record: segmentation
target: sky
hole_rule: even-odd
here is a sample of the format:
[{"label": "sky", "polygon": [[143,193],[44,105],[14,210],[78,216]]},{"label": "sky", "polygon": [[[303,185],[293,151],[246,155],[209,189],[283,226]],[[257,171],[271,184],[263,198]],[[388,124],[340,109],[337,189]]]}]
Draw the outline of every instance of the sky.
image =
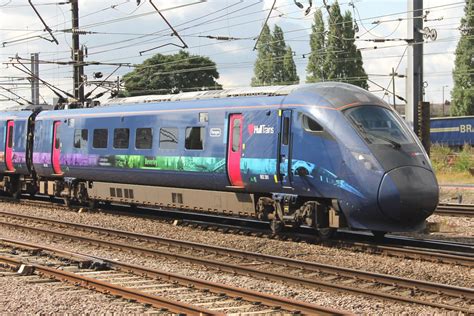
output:
[{"label": "sky", "polygon": [[[207,56],[216,62],[220,77],[218,81],[224,88],[245,87],[250,85],[257,53],[253,49],[260,30],[275,0],[187,0],[165,1],[152,0],[186,43],[190,53]],[[180,42],[153,8],[148,0],[79,0],[80,29],[86,33],[80,36],[81,44],[88,48],[85,61],[90,62],[138,64],[157,53],[168,54],[176,53],[179,49]],[[26,0],[0,0],[0,88],[0,110],[17,107],[19,102],[31,98],[30,86],[26,79],[27,75],[7,64],[12,57],[30,58],[30,54],[38,52],[41,61],[56,62],[71,61],[71,33],[63,31],[71,28],[71,7],[67,0],[32,0],[36,8],[60,45],[56,45]],[[350,10],[358,27],[356,44],[362,53],[365,69],[369,77],[369,90],[387,101],[392,102],[392,95],[386,95],[385,89],[392,91],[389,75],[394,67],[399,75],[406,75],[407,4],[407,0],[338,0],[342,11]],[[435,103],[441,103],[443,98],[448,101],[453,87],[452,76],[456,46],[461,34],[459,29],[465,2],[453,0],[424,0],[425,19],[424,26],[437,31],[437,40],[426,39],[424,46],[424,60],[425,100]],[[271,13],[268,22],[271,28],[276,24],[284,30],[286,42],[296,52],[294,57],[301,83],[305,82],[306,75],[307,55],[310,51],[309,38],[315,10],[321,7],[326,23],[328,15],[322,0],[313,0],[310,14],[304,15],[310,1],[298,0],[305,7],[301,9],[291,0],[276,0],[275,8]],[[40,64],[40,78],[72,94],[72,65]],[[130,71],[133,67],[103,65],[85,66],[85,74],[89,80],[93,80],[93,73],[100,72],[114,80]],[[40,102],[51,103],[55,94],[41,84],[40,93]],[[396,94],[405,97],[405,78],[396,78]],[[218,41],[204,36],[224,36],[236,38],[232,41]],[[391,39],[385,42],[374,42],[375,39]],[[96,86],[85,86],[86,93]],[[336,0],[325,0],[329,5]],[[94,94],[103,90],[99,87]]]}]

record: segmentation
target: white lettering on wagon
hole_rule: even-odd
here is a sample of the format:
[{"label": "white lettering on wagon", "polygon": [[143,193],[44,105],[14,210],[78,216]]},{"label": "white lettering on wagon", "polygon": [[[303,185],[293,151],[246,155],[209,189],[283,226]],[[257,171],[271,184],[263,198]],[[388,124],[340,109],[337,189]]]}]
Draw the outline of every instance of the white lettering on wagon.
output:
[{"label": "white lettering on wagon", "polygon": [[474,129],[473,129],[471,124],[467,124],[463,125],[460,125],[460,133],[469,133],[474,132]]}]

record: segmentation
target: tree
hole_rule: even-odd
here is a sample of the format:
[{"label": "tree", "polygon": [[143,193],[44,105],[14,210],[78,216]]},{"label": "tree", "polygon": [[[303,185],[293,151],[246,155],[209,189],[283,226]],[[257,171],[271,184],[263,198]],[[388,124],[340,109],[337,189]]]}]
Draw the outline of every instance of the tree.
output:
[{"label": "tree", "polygon": [[296,67],[293,58],[293,53],[290,47],[286,45],[282,29],[276,24],[274,28],[273,34],[271,34],[269,27],[265,24],[257,47],[258,51],[258,56],[254,68],[254,76],[251,83],[252,86],[262,86],[275,84],[280,85],[299,83],[299,78],[297,74]]},{"label": "tree", "polygon": [[325,27],[322,13],[320,9],[315,11],[314,18],[314,22],[312,26],[312,32],[310,36],[310,41],[311,53],[309,56],[308,64],[306,69],[307,73],[306,81],[312,83],[310,82],[314,82],[323,81],[325,78],[323,68],[324,61],[325,59],[324,55],[325,47]]},{"label": "tree", "polygon": [[269,85],[272,83],[273,75],[273,64],[272,49],[271,44],[272,38],[269,27],[266,23],[263,27],[259,41],[257,46],[258,56],[254,66],[254,76],[251,82],[251,86],[256,86]]},{"label": "tree", "polygon": [[361,87],[365,89],[368,89],[367,81],[368,77],[364,69],[363,64],[362,56],[360,52],[355,44],[355,34],[352,17],[350,11],[346,11],[343,19],[344,21],[343,26],[344,50],[343,61],[344,77],[349,82],[353,84]]},{"label": "tree", "polygon": [[466,5],[464,10],[465,15],[461,20],[461,27],[460,27],[462,34],[456,49],[455,67],[453,73],[454,87],[452,93],[452,100],[451,115],[457,116],[468,115],[474,115],[474,89],[473,84],[474,80],[474,72],[472,71],[474,62],[474,0],[466,0]]},{"label": "tree", "polygon": [[326,79],[339,81],[343,79],[345,74],[343,61],[341,56],[344,56],[344,48],[345,48],[343,36],[343,19],[338,2],[336,1],[332,6],[331,4],[328,20],[328,29],[327,42],[323,67],[323,72],[325,75]]},{"label": "tree", "polygon": [[293,58],[293,52],[290,46],[287,46],[283,61],[283,78],[284,80],[280,83],[283,84],[295,84],[299,83],[299,77],[297,74],[297,70],[296,65]]},{"label": "tree", "polygon": [[271,46],[273,63],[272,64],[272,84],[280,84],[286,82],[285,78],[284,67],[284,60],[286,52],[286,44],[284,39],[284,35],[282,29],[277,25],[275,25],[272,37]]},{"label": "tree", "polygon": [[223,88],[215,80],[219,78],[219,74],[213,61],[207,57],[196,55],[191,55],[187,52],[182,50],[175,54],[169,55],[157,54],[145,61],[131,72],[126,74],[123,78],[126,90],[125,94],[133,96],[140,95],[178,93],[183,91],[207,89],[211,86],[214,90]]}]

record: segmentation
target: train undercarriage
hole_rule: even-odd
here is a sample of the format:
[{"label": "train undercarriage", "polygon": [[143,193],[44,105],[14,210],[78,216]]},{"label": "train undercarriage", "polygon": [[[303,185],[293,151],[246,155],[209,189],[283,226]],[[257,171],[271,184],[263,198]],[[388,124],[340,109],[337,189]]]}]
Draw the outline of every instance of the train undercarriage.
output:
[{"label": "train undercarriage", "polygon": [[321,238],[329,238],[338,228],[347,227],[346,223],[336,201],[330,199],[312,200],[306,197],[279,193],[267,194],[221,191],[214,191],[180,188],[150,186],[80,180],[71,178],[33,180],[34,179],[16,175],[4,175],[0,183],[0,187],[4,193],[18,200],[23,192],[32,195],[39,194],[62,198],[66,205],[81,205],[91,208],[96,207],[97,203],[115,203],[127,205],[168,208],[225,215],[229,216],[254,218],[269,223],[273,233],[279,233],[286,227],[294,228],[302,226],[312,227]]}]

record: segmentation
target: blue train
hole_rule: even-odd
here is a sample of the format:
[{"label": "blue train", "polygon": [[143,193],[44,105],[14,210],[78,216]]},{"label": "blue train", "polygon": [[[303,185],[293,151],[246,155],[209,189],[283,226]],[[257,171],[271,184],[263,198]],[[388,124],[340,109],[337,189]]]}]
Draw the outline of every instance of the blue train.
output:
[{"label": "blue train", "polygon": [[464,116],[460,117],[448,117],[432,118],[430,124],[430,139],[432,144],[438,144],[450,147],[461,147],[466,144],[474,146],[474,116]]},{"label": "blue train", "polygon": [[322,236],[327,236],[340,227],[367,230],[382,234],[388,231],[411,231],[419,229],[436,208],[438,201],[438,186],[428,158],[418,140],[402,120],[386,103],[363,89],[347,84],[329,83],[303,85],[210,91],[119,99],[105,106],[83,109],[9,113],[0,114],[0,123],[5,126],[0,145],[5,151],[0,158],[5,163],[1,168],[3,190],[14,195],[25,192],[60,196],[68,202],[81,203],[112,202],[128,204],[173,207],[187,210],[219,213],[234,216],[251,216],[270,223],[275,232],[286,226],[311,226]]}]

